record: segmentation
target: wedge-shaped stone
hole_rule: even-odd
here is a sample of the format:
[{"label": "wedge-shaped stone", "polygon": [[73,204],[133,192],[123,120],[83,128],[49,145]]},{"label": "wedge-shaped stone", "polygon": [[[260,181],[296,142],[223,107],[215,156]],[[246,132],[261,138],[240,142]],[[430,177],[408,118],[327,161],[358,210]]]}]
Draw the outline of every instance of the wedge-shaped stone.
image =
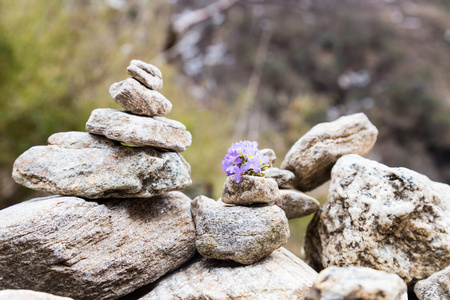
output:
[{"label": "wedge-shaped stone", "polygon": [[183,124],[177,121],[161,117],[147,117],[134,115],[128,112],[111,109],[97,109],[93,110],[89,119],[86,125],[86,130],[91,133],[96,134],[103,135],[110,139],[126,143],[127,144],[139,146],[147,146],[171,150],[178,152],[183,152],[192,144],[192,137],[190,133]]},{"label": "wedge-shaped stone", "polygon": [[450,265],[442,270],[435,273],[426,279],[420,280],[414,287],[414,291],[419,300],[433,300],[450,299]]},{"label": "wedge-shaped stone", "polygon": [[163,85],[162,74],[160,70],[155,66],[144,62],[140,60],[132,60],[127,68],[127,73],[131,76],[145,85],[149,88],[155,90],[161,89]]},{"label": "wedge-shaped stone", "polygon": [[308,263],[317,270],[331,266],[362,266],[397,274],[412,288],[416,281],[426,278],[450,264],[450,186],[432,181],[425,176],[404,168],[390,168],[382,164],[354,155],[346,155],[338,160],[332,171],[332,179],[329,190],[328,200],[315,215],[308,227],[305,239],[305,252]]},{"label": "wedge-shaped stone", "polygon": [[344,268],[330,267],[320,272],[313,284],[313,286],[305,300],[323,300],[358,299],[383,300],[408,300],[406,283],[398,275],[363,267],[352,267]]},{"label": "wedge-shaped stone", "polygon": [[288,219],[297,218],[309,215],[318,211],[320,207],[320,203],[315,199],[309,196],[304,193],[294,189],[280,189],[280,198],[274,203],[278,206],[284,210]]},{"label": "wedge-shaped stone", "polygon": [[301,260],[284,248],[280,248],[262,260],[250,266],[244,266],[228,261],[221,261],[204,258],[198,258],[171,274],[158,280],[151,292],[139,299],[142,300],[179,299],[282,299],[290,300],[304,299],[317,275],[317,273]]},{"label": "wedge-shaped stone", "polygon": [[295,178],[295,174],[290,171],[273,167],[271,167],[262,172],[265,174],[266,178],[272,179],[276,181],[278,186],[281,187],[291,184]]},{"label": "wedge-shaped stone", "polygon": [[297,141],[288,152],[284,160],[281,165],[281,169],[286,169],[292,171],[296,176],[292,186],[304,192],[312,190],[329,180],[331,170],[336,161],[342,156],[348,154],[356,154],[363,155],[370,151],[375,143],[377,137],[378,131],[363,113],[358,113],[348,116],[342,117],[333,122],[321,123],[315,126]]},{"label": "wedge-shaped stone", "polygon": [[225,205],[209,200],[209,202],[199,203],[193,202],[196,224],[196,246],[199,253],[205,257],[223,260],[231,260],[243,264],[251,264],[256,262],[268,255],[286,243],[289,237],[289,230],[288,221],[282,209],[275,205],[250,207],[244,206]]},{"label": "wedge-shaped stone", "polygon": [[88,198],[119,198],[142,197],[146,198],[162,194],[170,191],[183,189],[191,184],[190,173],[190,166],[179,153],[159,151],[155,149],[146,147],[126,147],[100,136],[97,136],[82,132],[67,132],[52,135],[49,139],[50,146],[35,146],[25,152],[15,161],[13,169],[13,177],[16,182],[29,188],[57,194],[83,197]]},{"label": "wedge-shaped stone", "polygon": [[239,183],[236,182],[231,176],[227,178],[226,182],[224,183],[222,196],[221,198],[222,202],[229,204],[237,204],[242,205],[258,203],[274,203],[280,196],[278,186],[274,180],[256,176],[243,175]]},{"label": "wedge-shaped stone", "polygon": [[0,211],[0,289],[31,289],[78,299],[116,299],[156,280],[166,273],[175,269],[190,259],[195,253],[195,230],[189,207],[191,200],[181,192],[173,192],[144,201],[140,199],[111,199],[107,201],[87,201],[81,198],[56,196],[44,198],[38,198],[18,204]]},{"label": "wedge-shaped stone", "polygon": [[162,94],[156,91],[149,89],[133,78],[129,78],[122,81],[115,83],[110,86],[109,91],[113,99],[121,106],[132,113],[140,115],[153,116],[163,116],[169,113],[172,108],[171,102],[165,98]]}]

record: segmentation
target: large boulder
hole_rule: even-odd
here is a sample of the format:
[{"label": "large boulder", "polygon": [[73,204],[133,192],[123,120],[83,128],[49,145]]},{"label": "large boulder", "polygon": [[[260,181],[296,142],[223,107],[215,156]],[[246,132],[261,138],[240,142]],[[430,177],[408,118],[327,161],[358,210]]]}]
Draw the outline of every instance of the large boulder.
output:
[{"label": "large boulder", "polygon": [[450,264],[449,266],[440,271],[435,273],[426,279],[418,281],[414,287],[414,291],[417,297],[421,300],[437,300],[450,299]]},{"label": "large boulder", "polygon": [[450,185],[433,182],[425,176],[404,168],[390,168],[377,162],[363,158],[357,155],[347,155],[338,160],[333,169],[328,200],[317,213],[308,227],[305,242],[305,252],[309,263],[317,270],[331,266],[362,266],[397,274],[411,287],[419,280],[426,278],[450,264]]},{"label": "large boulder", "polygon": [[90,133],[106,136],[107,138],[135,146],[146,146],[180,152],[184,151],[192,144],[192,137],[190,133],[183,124],[177,121],[158,116],[153,117],[139,116],[123,111],[107,108],[102,109],[97,109],[93,110],[86,124],[86,130]]},{"label": "large boulder", "polygon": [[284,248],[280,248],[262,260],[250,266],[244,266],[228,261],[221,261],[204,258],[198,258],[171,274],[160,279],[149,293],[144,296],[139,300],[182,299],[278,299],[303,299],[308,292],[317,273],[301,260]]},{"label": "large boulder", "polygon": [[223,260],[231,260],[243,264],[251,264],[260,260],[285,244],[289,237],[289,230],[288,221],[283,210],[275,205],[253,206],[241,206],[227,205],[205,197],[193,199],[192,206],[196,227],[196,240],[195,244],[198,251],[201,255],[205,257]]},{"label": "large boulder", "polygon": [[177,268],[195,255],[195,229],[190,210],[191,200],[181,192],[172,192],[144,201],[140,199],[111,199],[105,202],[87,201],[80,198],[55,196],[44,198],[38,198],[15,205],[0,211],[0,289],[30,289],[80,299],[116,299],[156,280],[166,273]]},{"label": "large boulder", "polygon": [[331,170],[336,161],[342,156],[348,154],[356,154],[363,155],[370,151],[375,143],[378,132],[376,128],[363,113],[358,113],[351,115],[342,117],[332,122],[321,123],[316,125],[296,142],[287,153],[284,160],[281,165],[281,169],[286,169],[293,172],[296,176],[292,186],[304,192],[312,190],[329,180]]},{"label": "large boulder", "polygon": [[397,275],[382,271],[361,267],[351,267],[343,268],[331,267],[321,271],[313,284],[313,286],[305,300],[333,300],[356,299],[385,300],[408,300],[406,283]]},{"label": "large boulder", "polygon": [[49,139],[50,146],[35,146],[26,151],[15,161],[13,169],[13,177],[16,182],[29,188],[57,194],[90,198],[110,198],[151,197],[175,190],[181,190],[191,184],[190,173],[190,166],[179,153],[162,151],[146,147],[130,147],[122,146],[103,137],[81,132],[67,132],[52,135]]}]

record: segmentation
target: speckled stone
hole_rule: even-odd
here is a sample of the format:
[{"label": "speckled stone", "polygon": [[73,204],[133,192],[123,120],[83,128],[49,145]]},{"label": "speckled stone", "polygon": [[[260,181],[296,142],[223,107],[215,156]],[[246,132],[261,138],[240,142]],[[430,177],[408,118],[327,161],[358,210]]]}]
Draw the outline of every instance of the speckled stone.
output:
[{"label": "speckled stone", "polygon": [[127,73],[131,76],[145,85],[149,88],[154,90],[158,90],[162,88],[163,84],[162,75],[161,71],[155,66],[144,62],[140,60],[132,60],[127,68]]},{"label": "speckled stone", "polygon": [[224,184],[221,200],[225,203],[230,204],[237,204],[242,205],[258,203],[274,203],[280,196],[278,186],[275,180],[267,179],[263,177],[244,175],[243,176],[238,184],[231,176],[227,178],[226,182]]}]

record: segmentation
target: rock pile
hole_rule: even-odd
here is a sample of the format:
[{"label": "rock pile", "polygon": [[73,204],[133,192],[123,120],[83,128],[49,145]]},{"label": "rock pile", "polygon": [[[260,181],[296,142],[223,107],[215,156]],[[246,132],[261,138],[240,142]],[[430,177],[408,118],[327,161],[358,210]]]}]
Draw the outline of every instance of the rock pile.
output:
[{"label": "rock pile", "polygon": [[[162,88],[162,75],[158,68],[134,59],[126,70],[132,77],[110,86],[111,97],[127,110],[99,109],[93,111],[86,125],[87,132],[68,132],[53,134],[48,140],[49,145],[33,147],[21,155],[14,164],[13,179],[27,187],[53,193],[59,196],[32,199],[0,211],[0,291],[0,296],[33,299],[58,299],[51,295],[21,290],[28,289],[78,299],[117,299],[127,295],[135,299],[406,299],[406,289],[415,290],[418,299],[449,299],[450,231],[450,186],[432,181],[420,174],[404,168],[391,168],[360,156],[369,151],[375,142],[378,131],[362,113],[317,125],[297,141],[287,154],[280,168],[268,168],[264,174],[242,175],[239,183],[228,176],[219,201],[198,195],[193,201],[179,190],[191,184],[190,167],[180,153],[190,146],[192,137],[183,124],[163,117],[173,108],[170,102],[156,90]],[[305,243],[306,264],[282,247],[289,238],[288,220],[317,212],[308,226]],[[304,193],[331,179],[327,202],[321,208],[318,201]],[[275,162],[276,156],[273,150],[264,148],[261,161]]]},{"label": "rock pile", "polygon": [[[134,59],[126,71],[133,77],[112,85],[110,91],[113,98],[128,111],[94,109],[86,125],[88,133],[80,132],[67,132],[54,134],[48,140],[49,145],[33,147],[21,155],[14,164],[13,177],[17,182],[31,188],[61,195],[52,197],[34,199],[0,211],[0,288],[21,289],[26,288],[81,299],[114,299],[127,294],[146,284],[153,282],[166,273],[179,267],[195,254],[195,230],[190,211],[191,199],[179,191],[191,184],[189,165],[179,153],[191,145],[192,137],[182,123],[162,117],[172,109],[171,103],[156,90],[162,87],[161,73],[156,67]],[[101,200],[87,202],[84,198]]]},{"label": "rock pile", "polygon": [[158,88],[162,86],[161,72],[155,67],[140,61],[133,60],[127,71],[135,77],[113,84],[110,90],[115,101],[130,111],[120,111],[112,109],[95,109],[86,124],[87,133],[79,132],[66,132],[53,135],[48,139],[49,145],[33,147],[21,155],[14,164],[13,177],[16,182],[29,188],[61,195],[84,197],[92,199],[100,198],[149,197],[160,195],[170,191],[183,189],[191,184],[189,165],[179,153],[191,145],[192,137],[183,124],[161,116],[170,112],[172,105],[164,96],[152,88]]}]

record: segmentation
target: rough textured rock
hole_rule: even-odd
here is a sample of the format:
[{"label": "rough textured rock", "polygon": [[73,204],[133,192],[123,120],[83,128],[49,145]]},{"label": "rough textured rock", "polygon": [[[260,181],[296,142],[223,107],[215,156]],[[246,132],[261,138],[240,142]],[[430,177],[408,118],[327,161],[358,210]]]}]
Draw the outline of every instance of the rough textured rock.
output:
[{"label": "rough textured rock", "polygon": [[163,117],[146,117],[134,115],[126,112],[113,109],[94,109],[86,125],[86,130],[91,133],[96,134],[103,135],[110,139],[126,143],[132,145],[153,147],[171,150],[178,152],[183,152],[192,144],[192,136],[183,124],[177,121],[168,119]]},{"label": "rough textured rock", "polygon": [[265,174],[266,178],[272,179],[276,181],[278,186],[281,187],[291,184],[295,178],[295,174],[290,171],[273,167],[266,169],[263,173]]},{"label": "rough textured rock", "polygon": [[67,296],[76,299],[116,299],[156,280],[164,274],[175,269],[195,255],[195,230],[190,211],[190,199],[181,192],[172,192],[146,201],[139,199],[112,199],[103,202],[89,201],[80,198],[55,196],[35,199],[15,205],[0,211],[0,289],[29,289]]},{"label": "rough textured rock", "polygon": [[128,78],[128,79],[115,83],[110,86],[109,91],[113,99],[121,106],[127,110],[138,115],[157,116],[163,116],[169,113],[172,108],[171,102],[164,97],[161,93],[147,88],[133,78]]},{"label": "rough textured rock", "polygon": [[238,183],[230,177],[228,177],[224,184],[221,200],[225,203],[230,204],[237,204],[241,205],[257,203],[274,203],[280,196],[278,186],[276,182],[271,179],[267,179],[263,177],[243,175],[240,182]]},{"label": "rough textured rock", "polygon": [[376,140],[378,132],[376,128],[362,112],[348,116],[342,117],[332,122],[321,123],[315,126],[297,141],[288,152],[284,160],[281,165],[281,169],[286,169],[292,171],[296,177],[293,183],[294,187],[302,191],[309,191],[321,185],[330,179],[330,172],[337,159],[344,155],[353,153],[362,155],[370,151]]},{"label": "rough textured rock", "polygon": [[364,266],[397,274],[411,287],[419,280],[426,278],[450,264],[450,185],[433,182],[426,177],[405,168],[392,168],[356,155],[347,155],[338,160],[332,171],[332,180],[330,186],[328,200],[321,208],[308,226],[305,242],[305,251],[308,262],[317,270],[328,266]]},{"label": "rough textured rock", "polygon": [[288,219],[297,218],[309,215],[318,211],[320,207],[320,203],[315,199],[297,190],[293,189],[280,189],[280,198],[274,203],[278,206],[284,210]]},{"label": "rough textured rock", "polygon": [[205,257],[226,260],[232,260],[242,264],[251,264],[256,262],[268,255],[286,243],[289,237],[289,232],[288,221],[283,211],[277,205],[263,206],[252,206],[252,207],[228,205],[222,205],[212,206],[208,205],[204,207],[197,208],[196,224],[196,246],[199,253]]},{"label": "rough textured rock", "polygon": [[201,258],[194,260],[187,265],[171,274],[160,279],[151,292],[144,296],[139,300],[180,299],[262,299],[304,299],[317,273],[301,260],[284,248],[280,248],[264,259],[250,266],[243,266],[230,262]]},{"label": "rough textured rock", "polygon": [[259,151],[263,154],[263,155],[268,157],[269,158],[269,162],[273,164],[276,160],[276,155],[274,150],[269,148],[266,148]]},{"label": "rough textured rock", "polygon": [[377,300],[407,300],[407,287],[403,280],[397,275],[368,268],[358,267],[341,268],[331,267],[320,272],[313,284],[313,286],[306,298],[308,300],[335,300],[354,299]]},{"label": "rough textured rock", "polygon": [[51,294],[40,292],[33,291],[29,290],[1,290],[0,293],[0,300],[71,300],[72,298],[56,296]]},{"label": "rough textured rock", "polygon": [[417,297],[421,300],[450,300],[450,264],[449,266],[440,271],[435,273],[426,279],[420,280],[414,287],[414,291]]},{"label": "rough textured rock", "polygon": [[127,68],[127,73],[131,76],[145,85],[149,88],[155,90],[161,89],[163,85],[162,74],[160,70],[155,66],[144,62],[139,60],[132,60]]},{"label": "rough textured rock", "polygon": [[221,201],[216,201],[203,195],[201,195],[194,198],[191,203],[191,211],[194,222],[196,223],[197,219],[197,216],[201,216],[202,213],[206,208],[211,207],[223,206],[225,204]]},{"label": "rough textured rock", "polygon": [[13,169],[13,177],[16,182],[29,188],[57,194],[93,198],[151,197],[175,190],[181,190],[191,184],[190,173],[190,166],[179,153],[171,152],[162,152],[148,147],[131,147],[119,146],[115,143],[103,137],[81,132],[67,132],[52,135],[49,139],[50,146],[35,146],[25,152],[15,161]]}]

